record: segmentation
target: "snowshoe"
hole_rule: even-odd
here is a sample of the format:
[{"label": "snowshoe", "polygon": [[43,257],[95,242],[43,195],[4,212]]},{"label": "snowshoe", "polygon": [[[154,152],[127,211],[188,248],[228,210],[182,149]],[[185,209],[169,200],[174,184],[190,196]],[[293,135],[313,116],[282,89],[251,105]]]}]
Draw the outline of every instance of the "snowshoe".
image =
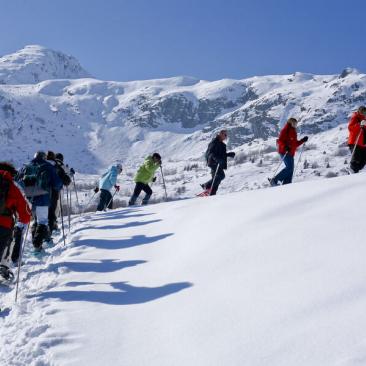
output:
[{"label": "snowshoe", "polygon": [[35,257],[40,258],[41,258],[48,254],[45,251],[42,247],[38,248],[34,248],[33,253],[32,253]]},{"label": "snowshoe", "polygon": [[14,278],[14,275],[12,271],[6,266],[2,265],[0,265],[0,282],[4,284],[5,284],[13,282]]},{"label": "snowshoe", "polygon": [[207,189],[206,189],[202,192],[196,195],[198,197],[205,197],[210,196],[211,192],[211,189],[209,188]]},{"label": "snowshoe", "polygon": [[274,178],[267,178],[271,187],[276,187],[278,184],[272,179]]},{"label": "snowshoe", "polygon": [[49,249],[50,248],[51,248],[55,246],[55,244],[52,238],[50,238],[46,240],[45,243]]}]

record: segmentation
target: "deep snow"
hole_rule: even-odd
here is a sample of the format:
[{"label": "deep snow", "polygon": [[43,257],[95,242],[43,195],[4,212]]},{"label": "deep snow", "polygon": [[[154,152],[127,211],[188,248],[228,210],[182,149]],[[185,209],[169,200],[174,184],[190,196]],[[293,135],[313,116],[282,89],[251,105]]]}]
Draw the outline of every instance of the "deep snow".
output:
[{"label": "deep snow", "polygon": [[60,239],[56,247],[46,250],[51,254],[40,262],[26,254],[26,263],[22,268],[19,304],[13,305],[13,292],[1,295],[0,302],[12,306],[12,311],[0,315],[0,363],[6,365],[218,365],[282,365],[291,366],[364,365],[366,361],[366,318],[363,313],[366,306],[364,224],[362,199],[365,195],[365,174],[359,174],[326,180],[298,183],[288,186],[229,194],[215,197],[192,199],[74,217],[65,249]]}]

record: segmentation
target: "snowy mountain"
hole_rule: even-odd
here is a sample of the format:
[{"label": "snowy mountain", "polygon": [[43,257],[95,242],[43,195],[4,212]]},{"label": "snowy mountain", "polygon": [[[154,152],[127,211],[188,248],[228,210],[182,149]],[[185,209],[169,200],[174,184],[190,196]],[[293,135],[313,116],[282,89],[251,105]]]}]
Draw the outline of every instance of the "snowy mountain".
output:
[{"label": "snowy mountain", "polygon": [[75,58],[46,48],[38,45],[30,45],[12,54],[4,56],[0,58],[0,84],[34,84],[42,81],[54,79],[76,79],[90,76],[81,66]]},{"label": "snowy mountain", "polygon": [[30,255],[31,243],[26,244],[25,262],[21,275],[19,302],[14,306],[14,291],[7,292],[0,288],[0,307],[11,306],[11,311],[0,312],[0,364],[11,366],[61,365],[186,366],[357,366],[365,364],[366,354],[365,279],[366,275],[365,258],[363,205],[351,203],[365,196],[365,174],[356,175],[266,189],[131,208],[74,218],[65,248],[60,237],[56,247],[46,249],[51,254],[39,261]]},{"label": "snowy mountain", "polygon": [[[31,158],[37,149],[62,151],[67,159],[80,173],[97,173],[116,159],[123,161],[126,168],[134,170],[144,156],[158,150],[163,157],[164,168],[183,170],[187,163],[197,164],[199,169],[204,169],[203,155],[208,142],[217,131],[225,126],[229,131],[228,147],[238,153],[235,163],[245,176],[247,169],[242,162],[263,163],[270,170],[276,166],[275,140],[282,125],[290,115],[300,119],[300,134],[310,134],[308,146],[314,160],[323,159],[324,150],[330,156],[342,156],[347,134],[345,127],[350,113],[362,104],[366,104],[366,75],[352,69],[346,69],[339,75],[317,75],[298,73],[291,75],[255,77],[241,80],[226,79],[212,82],[186,77],[128,82],[103,81],[90,78],[75,59],[38,46],[28,46],[23,50],[2,58],[2,72],[7,80],[6,84],[0,86],[0,151],[3,158],[14,161],[18,166]],[[313,168],[313,174],[323,174],[317,170]]]}]

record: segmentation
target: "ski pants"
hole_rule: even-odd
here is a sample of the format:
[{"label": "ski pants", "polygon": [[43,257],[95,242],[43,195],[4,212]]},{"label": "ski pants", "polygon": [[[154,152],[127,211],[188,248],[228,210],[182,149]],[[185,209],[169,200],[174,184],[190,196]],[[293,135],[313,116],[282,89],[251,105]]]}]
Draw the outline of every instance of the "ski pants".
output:
[{"label": "ski pants", "polygon": [[33,246],[36,248],[41,248],[44,240],[48,240],[50,237],[48,226],[48,212],[49,206],[34,206],[33,204],[32,210],[34,221],[32,227],[32,236]]},{"label": "ski pants", "polygon": [[101,189],[100,192],[100,198],[99,203],[97,207],[97,211],[104,211],[106,208],[111,209],[113,208],[113,204],[112,195],[108,190]]},{"label": "ski pants", "polygon": [[130,205],[136,204],[135,203],[136,201],[142,190],[143,191],[145,192],[145,196],[142,201],[142,204],[147,204],[153,192],[149,185],[141,182],[137,182],[135,186],[133,194],[130,199],[129,204]]},{"label": "ski pants", "polygon": [[274,181],[277,185],[279,181],[283,184],[288,184],[292,183],[293,174],[294,170],[294,157],[289,154],[280,154],[281,158],[285,164],[285,168],[283,169],[273,178],[273,183]]},{"label": "ski pants", "polygon": [[[356,173],[363,169],[366,164],[366,148],[361,148],[363,147],[356,146],[356,148],[350,164],[351,169]],[[352,154],[354,147],[354,145],[349,145],[349,147]]]},{"label": "ski pants", "polygon": [[56,211],[58,202],[60,195],[60,191],[52,190],[51,197],[51,202],[48,211],[48,222],[49,228],[51,232],[56,228],[57,224],[57,220]]},{"label": "ski pants", "polygon": [[216,195],[218,188],[222,180],[225,179],[225,175],[224,171],[220,166],[218,170],[217,169],[217,174],[216,172],[217,166],[213,167],[211,167],[211,174],[212,178],[207,182],[204,185],[206,189],[211,189],[210,195]]},{"label": "ski pants", "polygon": [[9,267],[9,264],[11,252],[11,245],[13,237],[13,229],[3,228],[5,227],[0,227],[0,264]]}]

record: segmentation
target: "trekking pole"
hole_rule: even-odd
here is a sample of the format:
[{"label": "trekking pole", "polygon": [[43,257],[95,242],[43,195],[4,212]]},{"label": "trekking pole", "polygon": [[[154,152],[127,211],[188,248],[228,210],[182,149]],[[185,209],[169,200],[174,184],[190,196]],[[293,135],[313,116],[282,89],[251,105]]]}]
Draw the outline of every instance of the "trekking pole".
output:
[{"label": "trekking pole", "polygon": [[105,205],[104,209],[108,208],[117,192],[118,192],[116,188],[110,200],[106,206]]},{"label": "trekking pole", "polygon": [[77,202],[78,210],[80,207],[78,197],[77,189],[76,187],[75,178],[73,174],[72,176],[74,189]]},{"label": "trekking pole", "polygon": [[288,153],[287,151],[281,159],[274,172],[272,176],[273,177],[269,179],[272,180],[276,175],[284,160]]},{"label": "trekking pole", "polygon": [[297,169],[301,160],[302,154],[305,148],[305,146],[306,142],[305,141],[301,149],[298,160],[296,164],[294,169],[293,176],[294,178],[296,175]]},{"label": "trekking pole", "polygon": [[162,177],[164,190],[165,190],[165,198],[166,202],[168,198],[167,196],[167,192],[166,187],[165,180],[161,164],[160,166],[160,169]]},{"label": "trekking pole", "polygon": [[24,249],[28,234],[29,230],[30,222],[27,226],[26,232],[21,246],[20,253],[18,261],[18,269],[16,283],[15,300],[15,304],[17,301],[19,284],[20,273],[22,260],[23,254]]},{"label": "trekking pole", "polygon": [[70,233],[71,221],[71,216],[70,218],[71,210],[71,192],[69,192],[68,186],[66,186],[66,190],[67,206],[68,222],[69,233]]},{"label": "trekking pole", "polygon": [[94,192],[94,193],[90,199],[84,207],[81,213],[82,214],[86,213],[85,212],[85,211],[90,204],[93,200],[95,196],[99,191],[98,192]]},{"label": "trekking pole", "polygon": [[65,235],[64,227],[63,212],[63,199],[62,201],[63,191],[62,194],[60,196],[60,206],[61,218],[61,222],[63,237],[64,246],[66,246]]},{"label": "trekking pole", "polygon": [[214,176],[212,181],[211,186],[209,190],[209,195],[211,195],[211,192],[214,185],[214,183],[216,179],[217,174],[220,166],[220,165],[218,162],[217,168],[216,168]]}]

